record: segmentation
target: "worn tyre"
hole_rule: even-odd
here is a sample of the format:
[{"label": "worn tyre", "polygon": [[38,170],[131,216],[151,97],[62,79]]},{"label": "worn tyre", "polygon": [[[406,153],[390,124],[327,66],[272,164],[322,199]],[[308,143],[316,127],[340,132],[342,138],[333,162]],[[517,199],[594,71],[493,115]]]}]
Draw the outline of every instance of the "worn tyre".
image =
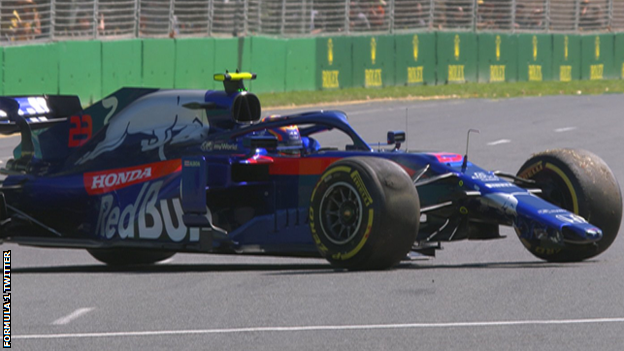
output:
[{"label": "worn tyre", "polygon": [[327,168],[317,183],[312,195],[309,213],[311,232],[319,252],[335,267],[353,270],[379,270],[394,267],[410,251],[418,232],[420,216],[420,202],[415,186],[405,171],[398,164],[385,159],[370,157],[353,157],[338,161]]},{"label": "worn tyre", "polygon": [[116,248],[114,249],[88,249],[87,251],[97,260],[106,264],[115,266],[138,265],[144,265],[151,264],[168,259],[173,256],[176,252],[162,251],[157,251],[137,249]]},{"label": "worn tyre", "polygon": [[611,170],[603,160],[589,151],[576,149],[557,149],[543,152],[534,155],[524,163],[518,172],[519,177],[536,181],[536,185],[543,190],[539,196],[547,201],[585,218],[588,222],[600,228],[603,232],[603,237],[599,242],[585,245],[568,245],[562,250],[547,249],[539,246],[537,242],[522,241],[532,254],[547,261],[558,262],[568,262],[579,261],[596,256],[605,251],[614,241],[618,233],[622,216],[622,200],[621,193],[618,183]]}]

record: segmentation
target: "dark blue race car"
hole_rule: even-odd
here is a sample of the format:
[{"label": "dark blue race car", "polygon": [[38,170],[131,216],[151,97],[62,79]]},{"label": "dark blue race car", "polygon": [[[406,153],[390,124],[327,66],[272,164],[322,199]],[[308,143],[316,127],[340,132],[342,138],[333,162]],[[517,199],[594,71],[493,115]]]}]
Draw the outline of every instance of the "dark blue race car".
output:
[{"label": "dark blue race car", "polygon": [[[596,256],[608,248],[618,234],[622,213],[622,201],[619,186],[609,167],[598,156],[583,150],[562,149],[536,154],[524,164],[516,175],[487,171],[469,162],[466,157],[455,153],[405,152],[400,147],[406,136],[402,131],[388,132],[388,150],[375,150],[351,128],[344,113],[337,111],[317,111],[262,119],[259,98],[245,90],[242,80],[256,78],[251,73],[216,74],[214,78],[224,83],[224,91],[124,88],[83,110],[77,97],[56,95],[0,98],[0,133],[21,133],[22,139],[13,158],[2,171],[6,176],[0,188],[0,239],[30,246],[86,249],[98,260],[113,265],[150,264],[167,258],[178,252],[296,256],[323,256],[335,267],[350,269],[382,269],[393,267],[411,251],[432,256],[442,242],[468,239],[481,240],[499,238],[499,225],[512,226],[529,252],[548,261],[578,261]],[[326,131],[339,132],[349,141],[341,149],[325,148],[314,138]]]}]

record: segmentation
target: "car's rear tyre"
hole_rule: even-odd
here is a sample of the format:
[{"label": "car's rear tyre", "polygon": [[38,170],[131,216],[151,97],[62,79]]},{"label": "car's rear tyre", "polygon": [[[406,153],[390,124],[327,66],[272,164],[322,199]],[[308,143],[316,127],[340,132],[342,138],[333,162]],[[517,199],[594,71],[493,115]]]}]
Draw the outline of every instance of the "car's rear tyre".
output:
[{"label": "car's rear tyre", "polygon": [[585,245],[568,245],[560,250],[541,247],[538,241],[532,242],[523,239],[523,243],[532,254],[542,259],[553,262],[571,262],[584,260],[598,255],[606,250],[614,241],[618,233],[622,217],[622,201],[621,192],[617,181],[611,170],[602,159],[589,151],[576,149],[557,149],[542,152],[534,155],[522,165],[517,175],[522,178],[534,180],[542,192],[539,196],[549,202],[585,218],[588,222],[600,228],[603,232],[603,237],[599,242]]},{"label": "car's rear tyre", "polygon": [[162,251],[157,251],[138,249],[116,248],[112,249],[88,249],[87,251],[97,260],[106,264],[115,266],[138,265],[146,265],[165,260],[173,256],[176,252]]},{"label": "car's rear tyre", "polygon": [[312,236],[320,253],[335,267],[353,270],[371,270],[388,269],[398,264],[410,251],[418,232],[420,217],[420,206],[418,194],[412,180],[400,166],[389,160],[371,157],[351,157],[336,162],[327,168],[317,183],[312,195],[309,213]]}]

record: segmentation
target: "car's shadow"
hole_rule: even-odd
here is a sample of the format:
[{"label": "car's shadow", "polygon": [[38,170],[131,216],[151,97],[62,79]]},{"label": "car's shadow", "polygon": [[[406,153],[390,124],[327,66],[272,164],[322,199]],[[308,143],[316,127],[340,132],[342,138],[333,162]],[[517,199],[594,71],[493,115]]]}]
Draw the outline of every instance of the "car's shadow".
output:
[{"label": "car's shadow", "polygon": [[[92,265],[79,265],[57,266],[12,268],[12,272],[18,274],[54,274],[77,273],[130,273],[139,274],[162,273],[233,272],[273,272],[269,274],[286,274],[290,275],[305,274],[350,273],[358,273],[359,272],[333,268],[327,263],[294,263],[272,264],[256,264],[252,263],[238,264],[190,264],[162,264],[129,266],[121,267],[96,264]],[[533,269],[574,268],[579,264],[569,263],[563,264],[535,261],[474,263],[466,264],[428,264],[421,261],[404,261],[394,269],[399,270],[442,270],[465,269]],[[583,266],[597,261],[584,261]]]},{"label": "car's shadow", "polygon": [[93,265],[50,266],[48,267],[31,267],[13,268],[12,273],[20,274],[51,273],[174,273],[213,272],[280,271],[319,270],[333,271],[333,268],[327,264],[250,264],[163,264],[147,265],[125,266],[110,266],[97,264]]},{"label": "car's shadow", "polygon": [[579,264],[587,264],[597,261],[588,261],[572,263],[555,263],[540,261],[519,261],[515,262],[486,262],[478,263],[456,264],[439,264],[433,265],[410,263],[403,263],[397,268],[426,270],[435,269],[441,270],[448,269],[521,269],[562,268],[570,268],[575,267]]},{"label": "car's shadow", "polygon": [[[403,261],[393,269],[399,271],[412,270],[416,271],[445,270],[486,269],[541,269],[545,268],[549,269],[558,268],[573,268],[578,266],[578,264],[587,264],[594,261],[585,261],[581,263],[553,263],[537,261],[503,262],[472,263],[464,264],[425,264],[421,261]],[[330,267],[322,271],[302,271],[280,272],[270,274],[288,274],[292,275],[299,274],[314,274],[337,273],[357,273],[361,271],[350,271],[342,269],[334,269]]]}]

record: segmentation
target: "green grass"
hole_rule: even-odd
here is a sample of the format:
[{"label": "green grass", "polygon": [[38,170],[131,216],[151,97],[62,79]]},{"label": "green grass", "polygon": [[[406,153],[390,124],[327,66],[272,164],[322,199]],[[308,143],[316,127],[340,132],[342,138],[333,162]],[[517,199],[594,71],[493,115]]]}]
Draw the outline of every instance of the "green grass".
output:
[{"label": "green grass", "polygon": [[624,80],[604,80],[600,81],[545,82],[497,83],[493,84],[479,83],[453,84],[448,85],[372,88],[353,88],[334,90],[258,94],[263,106],[267,107],[313,105],[313,104],[390,99],[406,99],[463,98],[505,98],[527,96],[567,95],[618,93],[624,93]]}]

